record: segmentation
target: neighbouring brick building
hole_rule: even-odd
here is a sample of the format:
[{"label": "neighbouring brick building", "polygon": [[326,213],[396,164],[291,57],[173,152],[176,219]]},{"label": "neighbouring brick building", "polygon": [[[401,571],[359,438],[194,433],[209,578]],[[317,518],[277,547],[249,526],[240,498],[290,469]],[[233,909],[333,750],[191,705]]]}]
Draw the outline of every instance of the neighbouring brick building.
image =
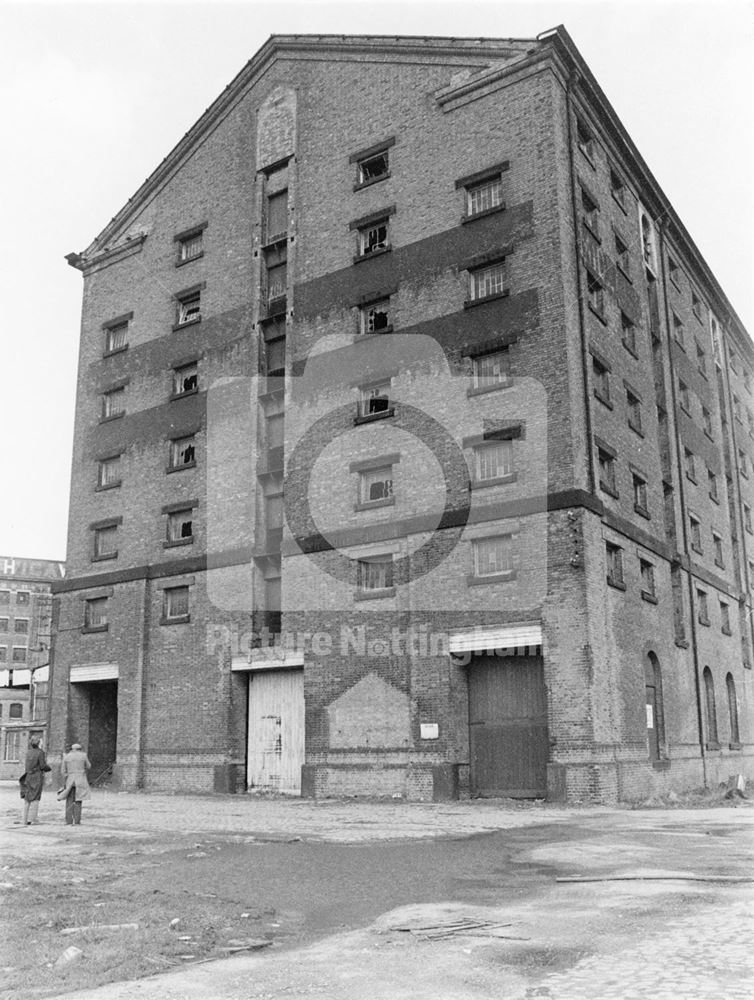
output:
[{"label": "neighbouring brick building", "polygon": [[307,795],[386,794],[423,798],[494,794],[605,802],[717,783],[733,772],[752,773],[752,642],[754,415],[752,344],[732,307],[564,29],[526,40],[275,36],[267,42],[87,249],[67,258],[85,277],[66,580],[57,585],[50,747],[57,756],[73,738],[88,746],[95,767],[126,787],[215,790],[274,789]]},{"label": "neighbouring brick building", "polygon": [[53,561],[0,556],[0,748],[0,778],[16,778],[22,773],[29,735],[46,735],[48,714],[49,652],[51,643],[52,585],[64,577],[64,564]]}]

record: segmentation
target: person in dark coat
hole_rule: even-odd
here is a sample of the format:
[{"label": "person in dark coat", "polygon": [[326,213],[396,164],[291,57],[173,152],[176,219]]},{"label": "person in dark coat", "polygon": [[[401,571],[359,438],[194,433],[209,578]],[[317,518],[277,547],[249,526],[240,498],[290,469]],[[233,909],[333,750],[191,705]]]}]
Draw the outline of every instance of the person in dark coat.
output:
[{"label": "person in dark coat", "polygon": [[41,747],[40,737],[35,735],[30,738],[25,761],[25,773],[22,783],[22,793],[24,801],[22,819],[23,825],[39,824],[38,811],[44,783],[44,774],[51,770],[46,760],[46,756]]},{"label": "person in dark coat", "polygon": [[67,825],[77,825],[81,824],[82,800],[89,795],[89,787],[87,773],[91,766],[87,755],[79,743],[72,743],[70,751],[63,756],[62,763],[62,775],[65,780],[64,788],[58,793],[58,799],[66,801],[65,814],[65,821]]}]

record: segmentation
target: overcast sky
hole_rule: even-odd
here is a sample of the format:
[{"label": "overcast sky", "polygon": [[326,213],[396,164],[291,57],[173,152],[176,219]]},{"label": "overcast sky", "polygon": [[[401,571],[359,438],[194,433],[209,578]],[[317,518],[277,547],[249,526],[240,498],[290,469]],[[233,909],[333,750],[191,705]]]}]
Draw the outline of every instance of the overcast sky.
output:
[{"label": "overcast sky", "polygon": [[0,282],[3,308],[2,337],[0,555],[64,559],[82,279],[63,259],[66,253],[84,249],[272,33],[394,34],[505,37],[530,37],[563,22],[748,329],[753,332],[752,277],[754,217],[752,193],[754,6],[734,0],[698,3],[656,2],[439,2],[356,0],[348,3],[168,2],[13,4],[0,0],[0,90],[5,140],[0,172],[3,199]]}]

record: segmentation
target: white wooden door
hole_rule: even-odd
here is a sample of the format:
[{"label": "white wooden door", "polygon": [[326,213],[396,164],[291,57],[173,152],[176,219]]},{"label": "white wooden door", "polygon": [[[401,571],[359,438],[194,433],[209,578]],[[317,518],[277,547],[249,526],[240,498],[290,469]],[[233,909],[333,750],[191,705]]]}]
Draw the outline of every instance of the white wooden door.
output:
[{"label": "white wooden door", "polygon": [[269,671],[249,674],[249,687],[247,763],[247,788],[262,789],[300,795],[301,787],[301,767],[304,762],[304,710],[303,669]]}]

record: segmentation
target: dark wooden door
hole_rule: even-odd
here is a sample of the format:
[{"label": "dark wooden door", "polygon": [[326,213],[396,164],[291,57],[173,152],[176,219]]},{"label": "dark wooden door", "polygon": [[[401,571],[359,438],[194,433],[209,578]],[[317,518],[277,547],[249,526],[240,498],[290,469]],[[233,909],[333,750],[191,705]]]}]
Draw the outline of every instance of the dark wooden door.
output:
[{"label": "dark wooden door", "polygon": [[108,776],[109,770],[116,759],[117,737],[117,682],[102,682],[90,684],[89,743],[87,750],[91,765],[90,780],[95,783]]},{"label": "dark wooden door", "polygon": [[548,749],[547,713],[542,657],[493,657],[473,657],[469,669],[470,776],[472,795],[543,798],[546,793],[546,769]]}]

